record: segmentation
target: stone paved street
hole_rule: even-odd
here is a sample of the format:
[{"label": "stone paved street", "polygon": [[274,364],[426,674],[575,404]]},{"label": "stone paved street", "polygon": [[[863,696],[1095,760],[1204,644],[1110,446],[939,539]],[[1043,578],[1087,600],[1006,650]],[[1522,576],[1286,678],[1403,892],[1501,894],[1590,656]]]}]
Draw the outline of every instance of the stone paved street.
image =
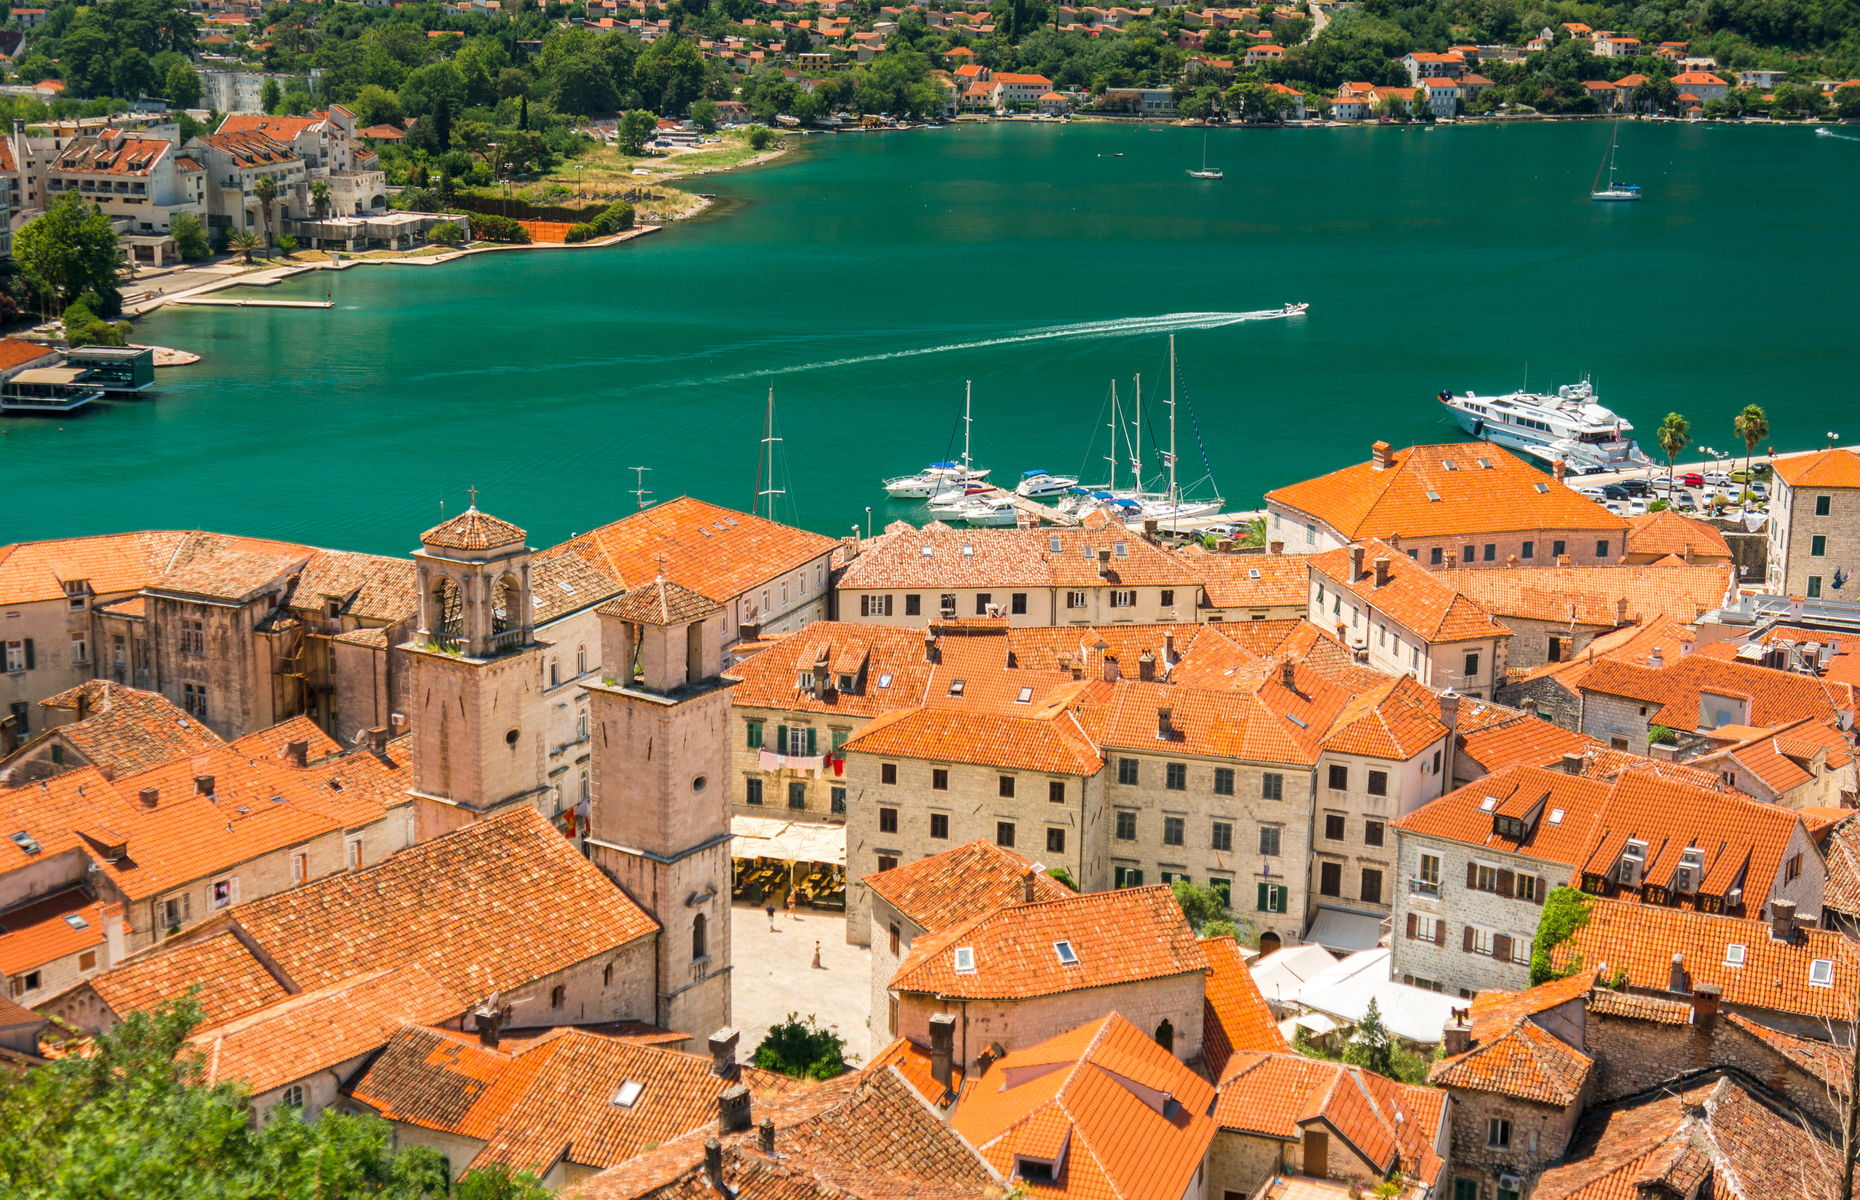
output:
[{"label": "stone paved street", "polygon": [[[778,909],[775,933],[770,933],[764,911],[736,905],[732,909],[733,1023],[740,1031],[739,1061],[747,1063],[770,1027],[794,1011],[804,1018],[812,1013],[823,1026],[836,1026],[845,1041],[848,1060],[858,1064],[868,1060],[873,1048],[865,1022],[870,1001],[870,950],[846,944],[842,915],[804,912],[794,921]],[[811,967],[815,939],[819,939],[823,970]]]}]

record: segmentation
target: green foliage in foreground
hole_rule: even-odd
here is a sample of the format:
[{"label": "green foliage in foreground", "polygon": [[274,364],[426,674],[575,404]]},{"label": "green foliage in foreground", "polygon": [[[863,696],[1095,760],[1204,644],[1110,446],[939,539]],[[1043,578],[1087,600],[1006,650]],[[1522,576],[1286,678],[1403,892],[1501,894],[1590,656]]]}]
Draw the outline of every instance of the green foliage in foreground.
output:
[{"label": "green foliage in foreground", "polygon": [[754,1066],[796,1078],[827,1079],[839,1075],[845,1068],[845,1042],[836,1031],[819,1025],[813,1014],[802,1020],[793,1012],[783,1022],[772,1027],[754,1053],[752,1061]]},{"label": "green foliage in foreground", "polygon": [[1566,977],[1581,969],[1580,958],[1573,960],[1565,970],[1559,971],[1553,967],[1551,955],[1554,947],[1565,941],[1578,929],[1588,924],[1591,914],[1591,898],[1581,892],[1562,885],[1551,890],[1545,901],[1533,947],[1530,968],[1530,984],[1534,986]]},{"label": "green foliage in foreground", "polygon": [[[444,1160],[433,1150],[414,1147],[392,1152],[390,1126],[379,1118],[329,1113],[307,1122],[296,1108],[276,1108],[254,1129],[242,1084],[204,1084],[202,1059],[186,1042],[202,1020],[202,1010],[191,996],[134,1015],[97,1041],[92,1056],[60,1059],[41,1069],[0,1074],[0,1194],[19,1200],[180,1200],[211,1196],[219,1200],[347,1200],[440,1200],[449,1193]],[[468,1175],[458,1193],[479,1200],[544,1200],[546,1193],[527,1177],[476,1180]]]}]

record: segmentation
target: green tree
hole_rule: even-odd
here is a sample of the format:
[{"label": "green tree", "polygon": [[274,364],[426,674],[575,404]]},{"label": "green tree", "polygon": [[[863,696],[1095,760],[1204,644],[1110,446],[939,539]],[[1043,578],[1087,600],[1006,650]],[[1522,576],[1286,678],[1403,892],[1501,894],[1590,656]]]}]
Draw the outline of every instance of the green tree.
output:
[{"label": "green tree", "polygon": [[642,103],[661,113],[680,113],[701,94],[704,80],[704,62],[696,44],[685,36],[675,35],[657,39],[640,55],[634,67],[634,83]]},{"label": "green tree", "polygon": [[1186,879],[1175,879],[1171,885],[1171,890],[1185,918],[1199,936],[1233,936],[1234,924],[1227,919],[1228,909],[1227,896],[1211,886],[1199,886]]},{"label": "green tree", "polygon": [[508,67],[499,72],[495,85],[496,96],[500,99],[514,99],[527,93],[531,82],[529,75],[520,68]]},{"label": "green tree", "polygon": [[1848,84],[1837,89],[1834,94],[1833,106],[1835,115],[1845,120],[1860,118],[1860,85]]},{"label": "green tree", "polygon": [[243,256],[244,262],[250,266],[252,260],[252,255],[262,247],[260,237],[248,230],[238,230],[227,236],[227,245],[230,250]]},{"label": "green tree", "polygon": [[714,132],[717,126],[719,114],[719,110],[715,101],[705,99],[694,103],[692,110],[692,117],[705,133]]},{"label": "green tree", "polygon": [[772,142],[775,136],[771,130],[761,125],[751,125],[746,132],[746,139],[751,149],[759,152],[767,148]]},{"label": "green tree", "polygon": [[207,236],[197,217],[190,213],[182,212],[173,215],[170,224],[170,233],[183,260],[191,261],[207,257],[209,248]]},{"label": "green tree", "polygon": [[453,1192],[453,1200],[549,1200],[551,1193],[529,1172],[514,1173],[505,1164],[495,1164],[489,1167],[473,1171],[460,1180]]},{"label": "green tree", "polygon": [[1656,439],[1663,453],[1667,456],[1669,463],[1668,501],[1670,501],[1673,483],[1671,477],[1676,457],[1690,444],[1689,421],[1677,412],[1669,412],[1656,432]]},{"label": "green tree", "polygon": [[299,246],[299,241],[294,235],[286,234],[280,234],[277,240],[278,246],[284,257],[291,258]]},{"label": "green tree", "polygon": [[463,229],[456,221],[442,221],[432,226],[427,235],[429,240],[440,245],[455,246],[463,242]]},{"label": "green tree", "polygon": [[190,108],[197,105],[202,95],[202,85],[197,71],[191,63],[177,61],[168,70],[164,79],[163,90],[168,99],[178,108]]},{"label": "green tree", "polygon": [[756,1067],[797,1078],[826,1079],[839,1075],[845,1068],[845,1043],[836,1031],[820,1026],[812,1013],[804,1021],[791,1012],[784,1022],[771,1027],[763,1042],[756,1048],[752,1061]]},{"label": "green tree", "polygon": [[14,238],[14,256],[27,276],[42,290],[50,292],[61,307],[83,293],[92,291],[113,293],[121,252],[109,219],[94,205],[87,205],[74,193],[66,193],[50,203],[44,213],[21,228]]},{"label": "green tree", "polygon": [[309,188],[309,194],[313,204],[316,218],[319,222],[323,219],[331,201],[332,189],[327,181],[319,179],[312,182]]},{"label": "green tree", "polygon": [[1766,411],[1760,406],[1751,402],[1734,419],[1734,430],[1743,440],[1747,449],[1746,470],[1746,479],[1748,479],[1755,446],[1770,433]]},{"label": "green tree", "polygon": [[395,92],[371,83],[362,87],[348,106],[356,115],[356,125],[361,128],[369,128],[378,125],[389,125],[395,128],[403,128],[405,123],[405,113],[399,98]]},{"label": "green tree", "polygon": [[657,128],[657,118],[651,113],[642,109],[636,109],[626,113],[617,127],[617,141],[622,152],[629,155],[638,155],[648,140],[652,138]]},{"label": "green tree", "polygon": [[407,116],[421,118],[415,133],[431,153],[441,153],[450,148],[452,123],[462,99],[463,85],[458,72],[451,62],[443,61],[419,68],[408,75],[397,92]]},{"label": "green tree", "polygon": [[271,228],[273,216],[273,206],[278,194],[277,182],[271,176],[263,176],[255,181],[253,191],[259,202],[266,246],[271,244]]},{"label": "green tree", "polygon": [[261,88],[260,99],[261,108],[267,113],[275,115],[279,112],[283,95],[282,88],[276,78],[267,78]]},{"label": "green tree", "polygon": [[1393,1042],[1382,1022],[1377,1001],[1372,997],[1363,1016],[1358,1022],[1343,1052],[1343,1061],[1388,1077],[1393,1075]]},{"label": "green tree", "polygon": [[19,82],[25,84],[35,84],[49,78],[55,78],[59,70],[58,64],[42,53],[35,52],[21,60],[16,69],[16,76]]}]

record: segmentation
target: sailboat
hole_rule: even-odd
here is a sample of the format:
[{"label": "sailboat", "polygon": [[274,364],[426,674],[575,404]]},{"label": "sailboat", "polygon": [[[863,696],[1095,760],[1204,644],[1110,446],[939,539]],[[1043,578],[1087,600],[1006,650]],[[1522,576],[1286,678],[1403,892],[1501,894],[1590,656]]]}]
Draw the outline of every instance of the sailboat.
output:
[{"label": "sailboat", "polygon": [[1061,511],[1081,516],[1097,507],[1114,508],[1122,519],[1154,519],[1173,532],[1179,521],[1206,517],[1220,511],[1222,500],[1218,494],[1211,500],[1193,500],[1185,498],[1176,480],[1176,433],[1175,350],[1173,334],[1170,338],[1169,450],[1159,453],[1169,473],[1166,491],[1145,491],[1141,448],[1143,431],[1141,377],[1137,377],[1136,417],[1124,431],[1134,486],[1120,489],[1117,485],[1117,438],[1121,424],[1113,385],[1111,440],[1111,481],[1104,486],[1075,488],[1073,498],[1058,505]]},{"label": "sailboat", "polygon": [[1188,170],[1188,174],[1191,178],[1211,180],[1219,180],[1224,178],[1224,174],[1221,168],[1217,167],[1210,168],[1207,164],[1207,131],[1204,130],[1203,164],[1200,170]]},{"label": "sailboat", "polygon": [[[1616,144],[1618,132],[1618,121],[1612,130],[1609,147],[1592,186],[1592,201],[1637,201],[1642,198],[1640,186],[1624,183],[1617,183],[1614,174]],[[1604,189],[1599,186],[1604,166],[1608,175],[1608,186]]]},{"label": "sailboat", "polygon": [[968,485],[983,481],[989,473],[989,469],[973,467],[968,450],[970,417],[970,403],[969,386],[965,384],[964,436],[965,449],[961,462],[937,462],[915,475],[884,480],[883,485],[890,497],[901,499],[944,498],[944,494],[952,491],[961,496]]}]

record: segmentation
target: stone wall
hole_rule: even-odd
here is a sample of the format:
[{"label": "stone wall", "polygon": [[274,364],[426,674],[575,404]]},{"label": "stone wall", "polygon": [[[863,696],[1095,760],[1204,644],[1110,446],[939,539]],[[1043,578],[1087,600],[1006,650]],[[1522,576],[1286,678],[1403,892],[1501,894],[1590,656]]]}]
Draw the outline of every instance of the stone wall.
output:
[{"label": "stone wall", "polygon": [[1210,1148],[1208,1163],[1208,1200],[1249,1200],[1268,1177],[1277,1174],[1298,1156],[1298,1144],[1224,1128],[1217,1131]]},{"label": "stone wall", "polygon": [[[1402,830],[1397,836],[1401,879],[1392,916],[1391,977],[1423,986],[1439,983],[1443,991],[1469,996],[1488,989],[1516,990],[1527,986],[1530,949],[1541,914],[1541,903],[1468,887],[1468,864],[1511,872],[1515,894],[1519,874],[1537,877],[1536,895],[1541,899],[1551,887],[1568,881],[1568,866]],[[1510,961],[1500,960],[1476,934],[1472,951],[1466,949],[1465,931],[1470,927],[1515,939]],[[1418,888],[1414,882],[1421,877],[1423,855],[1440,859],[1438,895]],[[1408,937],[1408,915],[1415,917],[1415,937]],[[1440,936],[1439,922],[1445,922],[1444,943],[1428,939]]]},{"label": "stone wall", "polygon": [[1590,1012],[1587,1019],[1587,1043],[1597,1063],[1593,1076],[1594,1103],[1603,1104],[1662,1085],[1671,1080],[1715,1066],[1734,1067],[1788,1099],[1826,1127],[1838,1127],[1840,1105],[1824,1084],[1722,1014],[1697,1018],[1696,1022],[1676,1025]]},{"label": "stone wall", "polygon": [[[943,615],[943,596],[954,597],[953,616],[960,618],[986,617],[989,604],[1013,626],[1107,625],[1141,623],[1195,622],[1200,587],[1185,577],[1181,585],[1170,588],[1115,586],[1111,584],[1076,588],[1034,587],[953,588],[928,590],[838,588],[835,598],[838,621],[905,627],[922,627]],[[1135,592],[1135,606],[1113,607],[1113,593]],[[1084,596],[1084,607],[1069,607],[1069,596],[1076,591]],[[1026,612],[1015,612],[1016,596],[1023,597]],[[915,598],[918,612],[909,612],[911,597]],[[885,597],[889,597],[889,612],[884,612]],[[879,597],[876,604],[861,597]]]},{"label": "stone wall", "polygon": [[1497,696],[1498,703],[1521,709],[1526,699],[1535,699],[1540,717],[1563,728],[1575,731],[1580,729],[1582,700],[1581,693],[1572,691],[1559,680],[1552,678],[1545,678],[1518,684],[1511,684],[1501,688]]},{"label": "stone wall", "polygon": [[976,1060],[989,1045],[998,1043],[1009,1051],[1029,1047],[1116,1011],[1145,1033],[1154,1033],[1166,1019],[1174,1031],[1172,1051],[1179,1061],[1190,1061],[1202,1052],[1205,976],[1199,973],[1088,989],[1014,1001],[944,1001],[923,993],[905,993],[900,998],[900,1035],[922,1045],[929,1045],[929,1017],[943,1012],[956,1016],[955,1048],[958,1059],[978,1070]]},{"label": "stone wall", "polygon": [[1649,745],[1648,736],[1650,715],[1656,708],[1646,702],[1630,697],[1615,696],[1584,689],[1582,693],[1580,727],[1579,731],[1617,749],[1623,749],[1639,755],[1647,754]]},{"label": "stone wall", "polygon": [[[1590,1083],[1586,1083],[1576,1102],[1565,1109],[1493,1093],[1456,1088],[1450,1090],[1453,1096],[1448,1174],[1454,1179],[1470,1179],[1478,1181],[1480,1200],[1495,1200],[1500,1175],[1514,1175],[1524,1181],[1519,1193],[1528,1195],[1540,1174],[1562,1154],[1581,1115],[1590,1102]],[[1509,1121],[1509,1146],[1492,1146],[1492,1120]],[[1441,1195],[1454,1195],[1453,1189],[1443,1187]]]}]

